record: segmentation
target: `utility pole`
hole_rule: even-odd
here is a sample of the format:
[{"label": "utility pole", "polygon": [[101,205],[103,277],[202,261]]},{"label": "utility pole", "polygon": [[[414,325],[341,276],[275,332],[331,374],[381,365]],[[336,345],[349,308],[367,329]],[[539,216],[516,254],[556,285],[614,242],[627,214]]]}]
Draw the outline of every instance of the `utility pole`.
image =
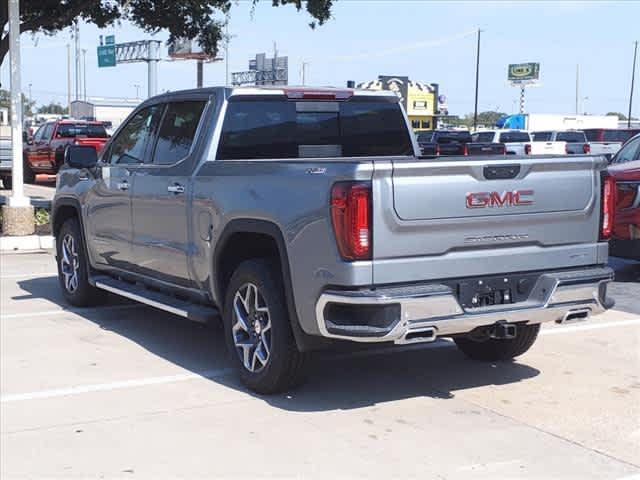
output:
[{"label": "utility pole", "polygon": [[68,108],[67,114],[71,117],[71,88],[72,90],[71,81],[71,57],[70,44],[68,43],[66,44],[67,52],[67,102]]},{"label": "utility pole", "polygon": [[576,115],[579,115],[579,98],[580,100],[579,93],[579,64],[577,64],[576,67],[576,75],[575,96],[575,111]]},{"label": "utility pole", "polygon": [[635,41],[634,56],[633,60],[632,73],[630,92],[629,99],[628,124],[627,123],[628,128],[631,128],[632,105],[633,99],[633,95],[635,76],[636,64],[638,45],[638,41]]},{"label": "utility pole", "polygon": [[136,99],[137,99],[141,98],[139,96],[139,90],[140,86],[139,84],[135,84],[133,85],[136,90]]},{"label": "utility pole", "polygon": [[31,235],[34,231],[34,211],[29,198],[24,195],[23,174],[23,157],[22,130],[23,126],[21,94],[20,33],[20,9],[19,0],[8,0],[9,35],[10,67],[10,101],[11,111],[10,116],[12,148],[12,194],[8,201],[8,205],[2,207],[2,224],[3,232],[7,235]]},{"label": "utility pole", "polygon": [[197,63],[197,88],[202,88],[203,86],[203,60],[198,58]]},{"label": "utility pole", "polygon": [[86,103],[87,99],[87,87],[86,80],[87,76],[86,71],[86,57],[87,49],[82,49],[83,59],[83,98]]},{"label": "utility pole", "polygon": [[230,40],[229,33],[229,21],[230,17],[228,12],[226,16],[225,31],[225,86],[228,87],[229,85],[229,44]]},{"label": "utility pole", "polygon": [[148,58],[147,62],[148,66],[148,98],[155,96],[157,93],[157,66],[159,62],[159,51],[160,41],[155,40],[151,40],[148,44]]},{"label": "utility pole", "polygon": [[477,127],[478,109],[478,100],[479,78],[480,52],[481,30],[478,28],[477,35],[477,44],[476,67],[475,90],[474,122],[473,123],[474,127],[474,131]]},{"label": "utility pole", "polygon": [[305,86],[306,84],[306,68],[308,64],[309,66],[309,62],[304,62],[303,60],[302,64],[301,77],[302,86]]},{"label": "utility pole", "polygon": [[80,69],[79,46],[79,26],[77,18],[74,23],[74,39],[75,61],[75,101],[79,100],[80,93]]}]

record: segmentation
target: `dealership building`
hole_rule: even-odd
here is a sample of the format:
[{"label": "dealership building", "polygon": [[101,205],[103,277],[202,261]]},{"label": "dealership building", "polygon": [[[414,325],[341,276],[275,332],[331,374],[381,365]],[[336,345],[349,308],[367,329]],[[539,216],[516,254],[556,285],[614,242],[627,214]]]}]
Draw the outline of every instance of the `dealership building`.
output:
[{"label": "dealership building", "polygon": [[400,98],[414,130],[431,130],[437,128],[437,119],[440,109],[438,105],[439,92],[438,91],[438,84],[413,81],[406,76],[379,76],[377,80],[363,82],[357,85],[357,88],[375,90],[386,90],[395,91]]}]

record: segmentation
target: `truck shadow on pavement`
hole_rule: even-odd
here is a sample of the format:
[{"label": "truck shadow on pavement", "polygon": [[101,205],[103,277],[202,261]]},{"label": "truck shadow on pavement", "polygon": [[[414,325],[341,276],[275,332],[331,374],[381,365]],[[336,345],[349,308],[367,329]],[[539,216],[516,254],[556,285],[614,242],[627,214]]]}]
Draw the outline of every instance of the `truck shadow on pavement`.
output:
[{"label": "truck shadow on pavement", "polygon": [[[537,376],[540,371],[526,364],[526,356],[518,362],[482,363],[469,360],[450,342],[443,340],[432,343],[402,347],[393,346],[361,347],[356,350],[319,352],[310,357],[307,381],[291,393],[259,397],[274,407],[290,411],[319,412],[360,408],[386,402],[419,397],[446,399],[453,398],[457,391],[490,385],[500,385],[518,382]],[[119,306],[123,308],[68,308],[59,290],[56,276],[18,281],[19,287],[29,294],[16,297],[12,300],[42,298],[58,304],[101,328],[131,340],[152,353],[190,371],[207,376],[209,372],[225,372],[221,375],[212,375],[210,380],[226,387],[246,392],[234,374],[226,372],[231,365],[225,349],[221,326],[194,323],[152,308],[122,301],[119,297],[110,297],[108,307]],[[146,372],[138,372],[141,377]]]}]

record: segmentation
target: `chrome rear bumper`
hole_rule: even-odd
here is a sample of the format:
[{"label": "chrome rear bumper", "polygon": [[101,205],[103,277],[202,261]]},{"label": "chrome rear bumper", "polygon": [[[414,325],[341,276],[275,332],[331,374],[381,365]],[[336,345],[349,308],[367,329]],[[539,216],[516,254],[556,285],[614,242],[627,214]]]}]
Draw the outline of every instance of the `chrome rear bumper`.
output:
[{"label": "chrome rear bumper", "polygon": [[[520,303],[470,309],[464,309],[458,301],[453,290],[449,286],[437,284],[350,291],[331,290],[323,293],[316,304],[316,318],[321,336],[358,342],[392,342],[400,344],[430,341],[440,336],[448,336],[467,333],[478,327],[489,326],[498,322],[535,324],[555,321],[559,323],[584,319],[591,315],[601,313],[612,306],[614,302],[606,300],[606,284],[613,279],[613,271],[607,267],[596,267],[580,270],[551,272],[540,275],[527,300]],[[336,326],[331,320],[332,311],[343,306],[358,308],[364,307],[375,313],[378,306],[382,310],[387,309],[382,315],[397,317],[385,328],[344,325],[344,314],[341,326]]]}]

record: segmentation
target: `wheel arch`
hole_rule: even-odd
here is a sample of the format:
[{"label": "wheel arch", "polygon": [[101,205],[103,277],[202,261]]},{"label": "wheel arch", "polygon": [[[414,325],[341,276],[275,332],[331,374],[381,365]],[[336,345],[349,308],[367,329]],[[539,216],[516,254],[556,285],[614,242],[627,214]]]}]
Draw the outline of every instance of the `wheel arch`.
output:
[{"label": "wheel arch", "polygon": [[243,261],[252,258],[262,258],[275,256],[282,276],[286,304],[295,340],[300,350],[305,351],[319,348],[317,339],[303,332],[300,326],[295,305],[289,259],[284,235],[279,227],[271,221],[251,219],[234,219],[226,225],[216,244],[213,256],[212,294],[219,305],[223,305],[226,292],[226,286],[236,266]]}]

